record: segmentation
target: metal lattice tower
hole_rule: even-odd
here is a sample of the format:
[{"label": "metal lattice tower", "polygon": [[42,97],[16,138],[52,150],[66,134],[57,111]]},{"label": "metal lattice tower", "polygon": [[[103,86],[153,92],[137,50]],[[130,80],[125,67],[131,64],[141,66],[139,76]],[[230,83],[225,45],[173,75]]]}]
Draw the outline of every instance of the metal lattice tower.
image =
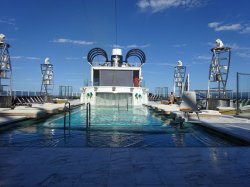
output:
[{"label": "metal lattice tower", "polygon": [[212,58],[209,70],[208,87],[208,93],[207,98],[212,98],[211,92],[212,93],[216,93],[217,98],[226,98],[226,88],[231,58],[231,48],[227,47],[224,47],[222,42],[218,39],[221,43],[221,45],[217,45],[217,47],[211,49],[212,53]]},{"label": "metal lattice tower", "polygon": [[10,57],[8,49],[10,48],[10,45],[4,42],[5,36],[2,34],[0,34],[0,96],[11,96],[12,94],[12,70]]},{"label": "metal lattice tower", "polygon": [[48,96],[52,93],[54,85],[53,78],[54,77],[53,72],[53,65],[49,63],[49,58],[46,58],[44,64],[41,64],[42,79],[41,92],[40,90],[41,94],[41,95],[46,96]]},{"label": "metal lattice tower", "polygon": [[177,95],[181,97],[182,95],[183,90],[184,82],[186,71],[186,66],[183,66],[181,61],[179,60],[176,67],[174,67],[174,93],[178,92]]}]

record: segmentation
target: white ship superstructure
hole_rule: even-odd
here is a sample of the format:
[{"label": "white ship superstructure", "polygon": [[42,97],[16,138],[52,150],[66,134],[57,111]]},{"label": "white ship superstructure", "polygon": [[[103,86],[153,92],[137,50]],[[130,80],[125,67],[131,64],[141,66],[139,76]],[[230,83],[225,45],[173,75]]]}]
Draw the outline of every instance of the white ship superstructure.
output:
[{"label": "white ship superstructure", "polygon": [[[144,52],[139,49],[132,49],[127,52],[124,62],[123,59],[122,50],[117,48],[113,49],[112,52],[111,60],[109,60],[107,54],[103,49],[99,48],[93,48],[88,54],[87,60],[91,67],[91,85],[81,88],[81,103],[89,103],[93,105],[108,106],[124,106],[128,105],[137,106],[148,103],[148,89],[143,87],[142,86],[142,73],[141,71],[146,59]],[[132,64],[127,60],[132,56],[137,57],[138,62]],[[103,62],[96,63],[94,60],[96,56],[102,56]]]}]

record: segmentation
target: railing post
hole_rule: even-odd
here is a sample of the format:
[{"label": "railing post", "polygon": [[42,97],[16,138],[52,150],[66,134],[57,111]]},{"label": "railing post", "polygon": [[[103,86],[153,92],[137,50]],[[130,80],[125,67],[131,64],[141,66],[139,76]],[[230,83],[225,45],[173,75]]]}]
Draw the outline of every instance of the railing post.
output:
[{"label": "railing post", "polygon": [[[66,102],[64,108],[64,131],[66,128],[66,121],[67,111],[69,116],[68,118],[69,122],[68,120],[68,125],[70,129],[71,123],[71,106],[69,102]],[[68,108],[67,106],[68,104]]]},{"label": "railing post", "polygon": [[71,105],[68,101],[69,109],[69,129],[71,125]]},{"label": "railing post", "polygon": [[128,96],[127,98],[127,112],[128,110]]},{"label": "railing post", "polygon": [[88,115],[88,107],[89,103],[87,103],[86,108],[86,128],[88,128],[88,119],[89,121],[88,117],[89,113]]},{"label": "railing post", "polygon": [[91,106],[89,102],[88,102],[86,106],[86,128],[89,128],[90,127],[91,113]]}]

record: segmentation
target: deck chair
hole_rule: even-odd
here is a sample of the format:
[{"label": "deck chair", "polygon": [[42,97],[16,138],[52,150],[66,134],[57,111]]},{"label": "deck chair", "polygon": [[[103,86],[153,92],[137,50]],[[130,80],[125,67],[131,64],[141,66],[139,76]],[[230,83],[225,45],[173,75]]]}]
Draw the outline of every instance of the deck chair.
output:
[{"label": "deck chair", "polygon": [[201,112],[198,107],[197,105],[196,98],[196,93],[193,91],[184,91],[182,96],[182,100],[180,106],[180,111],[184,112],[185,118],[186,116],[188,120],[188,113],[192,113],[192,112],[196,113],[198,120],[200,120],[199,116],[199,112],[200,114]]},{"label": "deck chair", "polygon": [[39,101],[40,103],[44,103],[44,98],[40,96],[36,96],[36,97]]},{"label": "deck chair", "polygon": [[32,104],[28,102],[27,102],[21,97],[16,97],[13,102],[13,107],[16,106],[27,106],[32,107]]}]

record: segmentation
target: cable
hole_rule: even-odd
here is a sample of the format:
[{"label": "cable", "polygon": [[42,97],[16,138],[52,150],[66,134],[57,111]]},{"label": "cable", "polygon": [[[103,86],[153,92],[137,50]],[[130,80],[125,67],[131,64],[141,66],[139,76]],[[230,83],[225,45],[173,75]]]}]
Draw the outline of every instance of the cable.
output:
[{"label": "cable", "polygon": [[115,1],[115,44],[117,47],[117,4],[116,0]]}]

